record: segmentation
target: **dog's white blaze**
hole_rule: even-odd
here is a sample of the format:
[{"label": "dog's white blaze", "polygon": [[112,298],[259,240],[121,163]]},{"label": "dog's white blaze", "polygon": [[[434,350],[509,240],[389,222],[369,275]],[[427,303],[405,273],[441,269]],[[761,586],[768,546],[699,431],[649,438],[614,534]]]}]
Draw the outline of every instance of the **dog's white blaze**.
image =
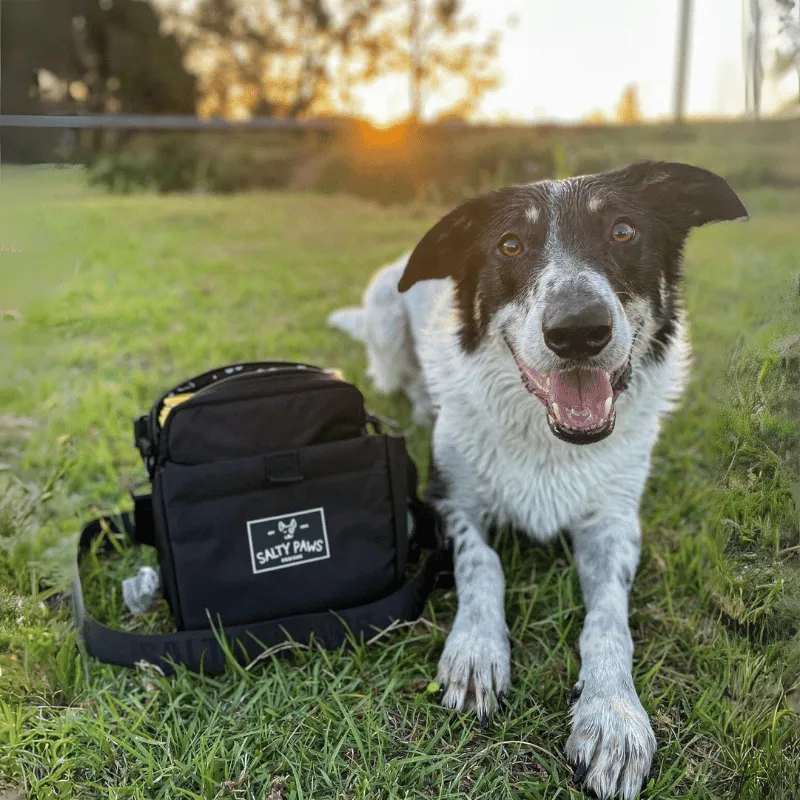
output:
[{"label": "dog's white blaze", "polygon": [[533,206],[526,210],[526,216],[531,222],[535,224],[538,220],[540,215],[537,207]]},{"label": "dog's white blaze", "polygon": [[603,207],[603,203],[602,199],[596,196],[591,196],[588,200],[587,207],[590,212],[595,213],[599,211]]},{"label": "dog's white blaze", "polygon": [[542,313],[552,292],[575,289],[588,290],[609,304],[613,318],[613,328],[612,339],[603,352],[603,363],[597,365],[608,372],[613,372],[627,360],[634,339],[629,318],[606,277],[587,266],[577,265],[570,269],[563,268],[559,260],[568,259],[568,255],[561,247],[556,237],[549,245],[549,262],[541,272],[535,284],[516,305],[514,315],[498,315],[497,323],[512,333],[511,337],[512,343],[525,364],[543,374],[554,372],[561,368],[561,360],[546,346],[542,333]]}]

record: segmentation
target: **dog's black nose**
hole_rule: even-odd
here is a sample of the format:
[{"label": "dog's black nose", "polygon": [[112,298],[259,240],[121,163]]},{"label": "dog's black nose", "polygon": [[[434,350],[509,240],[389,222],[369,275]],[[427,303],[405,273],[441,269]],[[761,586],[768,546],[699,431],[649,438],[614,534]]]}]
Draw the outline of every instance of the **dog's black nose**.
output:
[{"label": "dog's black nose", "polygon": [[561,357],[572,359],[588,358],[599,354],[610,341],[612,334],[612,320],[611,310],[604,302],[593,300],[585,304],[575,304],[553,309],[545,314],[542,327],[545,342],[550,349]]}]

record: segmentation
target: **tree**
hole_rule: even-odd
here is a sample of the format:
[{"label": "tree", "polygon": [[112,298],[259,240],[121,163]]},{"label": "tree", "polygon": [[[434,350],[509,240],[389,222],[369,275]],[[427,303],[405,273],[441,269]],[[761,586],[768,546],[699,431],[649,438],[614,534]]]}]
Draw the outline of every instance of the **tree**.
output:
[{"label": "tree", "polygon": [[678,41],[676,67],[675,94],[673,108],[673,119],[676,124],[680,124],[683,120],[685,109],[686,90],[688,78],[689,46],[692,16],[692,0],[681,0],[678,31]]},{"label": "tree", "polygon": [[[79,70],[71,48],[71,20],[83,4],[82,0],[64,0],[60,2],[20,2],[2,2],[2,23],[0,27],[0,110],[6,114],[26,114],[45,113],[39,92],[38,75],[40,70],[46,70],[63,82],[79,78]],[[40,161],[51,157],[59,141],[59,134],[49,130],[26,130],[6,128],[0,130],[2,140],[2,156],[4,161]],[[50,104],[51,109],[64,110],[60,104]]]},{"label": "tree", "polygon": [[[166,113],[194,114],[197,99],[196,80],[183,65],[184,54],[176,38],[161,31],[160,17],[148,0],[86,0],[84,14],[72,18],[73,48],[82,75],[75,88],[83,87],[80,93],[73,93],[78,105],[91,112]],[[119,149],[132,135],[130,131],[115,132],[87,131],[81,139],[91,161],[103,149]]]},{"label": "tree", "polygon": [[756,119],[760,118],[763,75],[763,64],[762,60],[763,12],[761,0],[746,0],[745,5],[744,43],[745,53],[745,98],[747,111]]},{"label": "tree", "polygon": [[[159,15],[147,0],[0,0],[3,4],[0,49],[2,60],[2,112],[7,113],[68,113],[82,110],[193,113],[196,100],[195,81],[183,66],[183,53],[176,39],[161,32]],[[3,157],[20,160],[39,160],[50,157],[62,133],[7,129],[3,133]]]},{"label": "tree", "polygon": [[585,124],[592,126],[603,126],[609,123],[604,112],[598,108],[588,113],[584,118]]},{"label": "tree", "polygon": [[[777,51],[776,56],[776,71],[778,75],[787,74],[792,68],[796,71],[800,82],[800,0],[775,0],[782,33],[788,45],[787,49]],[[800,89],[797,96],[800,103]]]},{"label": "tree", "polygon": [[639,103],[638,90],[636,84],[631,84],[624,89],[622,97],[616,113],[618,123],[622,125],[630,125],[640,123],[643,119]]},{"label": "tree", "polygon": [[423,117],[426,96],[440,90],[448,83],[458,82],[462,84],[459,98],[447,112],[464,118],[474,111],[481,96],[500,82],[494,66],[500,36],[496,31],[483,41],[476,41],[472,38],[476,25],[475,17],[463,15],[464,0],[434,0],[427,4],[420,0],[409,0],[409,22],[407,35],[402,29],[392,37],[393,47],[386,47],[381,66],[387,72],[403,72],[409,75],[410,103],[410,117],[418,120]]},{"label": "tree", "polygon": [[187,48],[191,67],[199,77],[202,97],[199,110],[205,115],[238,116],[245,114],[292,117],[331,112],[341,97],[347,99],[349,86],[369,71],[370,52],[376,47],[373,34],[369,29],[374,15],[382,9],[387,0],[338,0],[326,3],[322,0],[276,0],[266,3],[255,0],[200,0],[193,6],[187,6],[178,0],[163,0],[167,23]]},{"label": "tree", "polygon": [[200,78],[202,113],[235,116],[250,114],[295,117],[354,110],[354,88],[386,75],[407,73],[412,87],[414,115],[421,116],[425,95],[440,90],[446,82],[461,81],[462,87],[453,111],[462,113],[473,107],[478,97],[498,80],[490,69],[497,45],[496,35],[478,43],[468,41],[469,32],[474,30],[474,20],[462,15],[462,0],[321,0],[273,0],[270,4],[253,0],[200,0],[192,6],[180,0],[162,0],[170,27],[188,48],[191,66]]},{"label": "tree", "polygon": [[85,14],[74,18],[72,22],[74,47],[81,69],[81,81],[86,87],[86,104],[91,111],[143,113],[194,113],[197,99],[196,81],[183,64],[184,54],[176,38],[162,31],[159,14],[148,0],[87,0]]}]

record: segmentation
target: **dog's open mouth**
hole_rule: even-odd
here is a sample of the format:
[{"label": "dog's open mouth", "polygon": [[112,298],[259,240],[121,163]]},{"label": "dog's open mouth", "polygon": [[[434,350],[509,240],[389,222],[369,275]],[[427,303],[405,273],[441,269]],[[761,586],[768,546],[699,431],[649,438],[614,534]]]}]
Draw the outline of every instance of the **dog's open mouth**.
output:
[{"label": "dog's open mouth", "polygon": [[588,444],[597,442],[607,437],[613,431],[616,419],[614,404],[616,397],[626,388],[630,373],[630,360],[613,373],[594,368],[583,367],[571,370],[543,373],[524,365],[514,348],[509,345],[521,374],[526,389],[537,397],[547,408],[548,422],[553,433],[562,440],[576,444]]}]

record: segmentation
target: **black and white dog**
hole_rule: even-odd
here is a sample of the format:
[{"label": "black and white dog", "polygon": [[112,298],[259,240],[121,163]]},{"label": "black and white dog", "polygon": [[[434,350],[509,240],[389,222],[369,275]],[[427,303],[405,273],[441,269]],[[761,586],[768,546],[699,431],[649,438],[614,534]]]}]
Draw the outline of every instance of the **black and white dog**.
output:
[{"label": "black and white dog", "polygon": [[419,421],[433,415],[434,496],[453,547],[458,610],[437,669],[445,706],[456,709],[471,707],[484,722],[511,683],[510,654],[504,610],[504,577],[500,560],[486,540],[491,524],[508,524],[542,542],[569,530],[587,612],[580,640],[581,668],[572,708],[572,729],[565,752],[587,787],[599,797],[635,798],[650,768],[657,743],[632,681],[632,642],[628,625],[628,598],[641,551],[638,509],[661,421],[681,392],[690,358],[679,291],[682,251],[689,229],[711,222],[747,218],[746,208],[728,184],[712,172],[682,164],[644,162],[613,172],[506,188],[469,200],[439,221],[408,256],[378,272],[366,291],[363,308],[336,311],[329,322],[366,343],[370,373],[379,391],[406,391]]}]

